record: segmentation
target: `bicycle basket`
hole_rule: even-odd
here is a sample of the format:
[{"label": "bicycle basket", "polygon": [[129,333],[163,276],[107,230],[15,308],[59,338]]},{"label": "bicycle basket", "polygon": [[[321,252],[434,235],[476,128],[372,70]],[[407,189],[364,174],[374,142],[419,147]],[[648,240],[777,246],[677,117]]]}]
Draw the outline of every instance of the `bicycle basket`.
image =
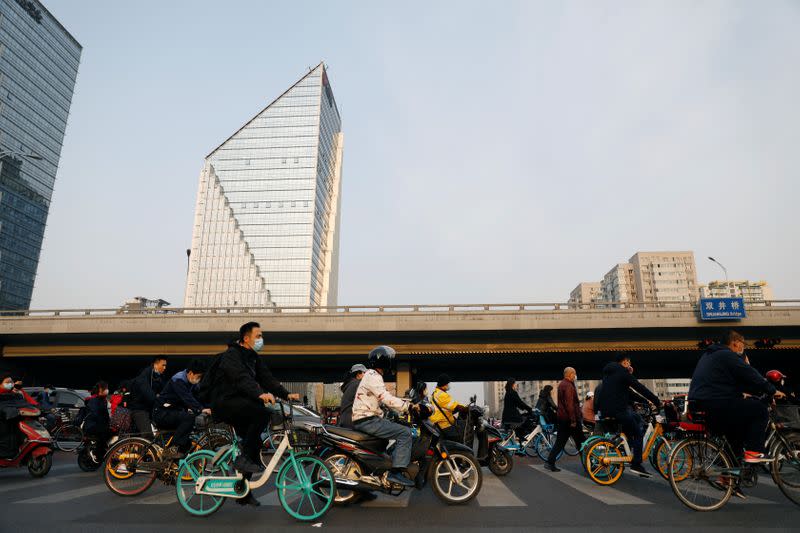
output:
[{"label": "bicycle basket", "polygon": [[321,427],[310,427],[308,428],[295,428],[288,432],[288,433],[292,447],[302,450],[311,450],[315,449],[319,440],[321,432]]},{"label": "bicycle basket", "polygon": [[795,429],[800,429],[800,407],[795,405],[779,404],[775,406],[775,421],[785,427]]}]

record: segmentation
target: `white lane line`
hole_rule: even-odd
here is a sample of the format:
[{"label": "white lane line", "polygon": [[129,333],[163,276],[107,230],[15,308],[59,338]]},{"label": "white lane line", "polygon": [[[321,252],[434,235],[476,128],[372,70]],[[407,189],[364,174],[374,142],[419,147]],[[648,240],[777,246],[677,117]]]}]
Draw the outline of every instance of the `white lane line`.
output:
[{"label": "white lane line", "polygon": [[409,488],[396,497],[381,493],[376,493],[377,497],[375,500],[364,502],[359,506],[369,508],[404,508],[408,507],[412,493]]},{"label": "white lane line", "polygon": [[498,478],[494,474],[488,473],[484,473],[482,485],[481,489],[476,498],[480,507],[524,507],[528,505],[518,497]]},{"label": "white lane line", "polygon": [[570,487],[582,493],[607,505],[651,505],[654,503],[613,488],[598,485],[586,477],[581,476],[563,468],[560,472],[552,472],[545,470],[542,466],[532,465],[528,465],[533,469],[561,482]]},{"label": "white lane line", "polygon": [[[734,496],[729,501],[729,503],[736,504],[744,504],[748,503],[757,504],[777,504],[777,502],[753,496],[747,494],[747,489],[743,490],[747,498],[743,500]],[[657,472],[653,472],[652,478],[640,478],[646,481],[661,484],[666,484],[666,489],[672,492],[671,486],[669,481],[662,478]],[[630,475],[636,477],[640,477],[632,473],[628,474],[628,470],[626,470],[624,475]],[[761,486],[763,479],[759,478],[758,486]],[[768,481],[773,481],[770,477]],[[773,483],[773,487],[778,488]]]},{"label": "white lane line", "polygon": [[99,484],[77,489],[64,491],[44,496],[13,502],[14,503],[35,504],[60,503],[83,497],[92,495],[107,491],[109,491],[105,484]]},{"label": "white lane line", "polygon": [[14,490],[34,489],[46,485],[58,482],[61,478],[49,477],[37,480],[31,479],[24,481],[13,483],[0,485],[0,492],[4,492]]},{"label": "white lane line", "polygon": [[170,491],[164,491],[141,498],[137,498],[130,502],[131,504],[154,505],[164,505],[177,503],[177,496],[175,490]]}]

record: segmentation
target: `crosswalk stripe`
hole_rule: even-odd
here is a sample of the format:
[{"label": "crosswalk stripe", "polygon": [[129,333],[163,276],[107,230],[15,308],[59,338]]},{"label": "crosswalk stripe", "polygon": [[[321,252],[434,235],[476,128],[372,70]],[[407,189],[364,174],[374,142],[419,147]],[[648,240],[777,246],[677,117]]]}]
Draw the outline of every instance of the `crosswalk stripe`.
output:
[{"label": "crosswalk stripe", "polygon": [[528,465],[533,469],[561,482],[574,489],[607,505],[651,505],[654,503],[647,500],[642,499],[627,493],[613,488],[600,486],[589,479],[564,469],[559,472],[551,472],[540,466],[534,465]]},{"label": "crosswalk stripe", "polygon": [[480,507],[523,507],[528,505],[518,497],[498,478],[493,474],[488,474],[484,474],[481,489],[476,498]]},{"label": "crosswalk stripe", "polygon": [[[732,504],[744,504],[748,503],[757,504],[776,504],[776,502],[769,500],[749,495],[745,492],[747,499],[743,500],[734,496],[728,502]],[[653,473],[653,476],[649,478],[639,478],[649,482],[654,482],[663,486],[665,483],[667,489],[672,493],[672,489],[669,481],[664,479],[657,473]],[[759,486],[762,485],[762,479],[759,477]],[[633,477],[640,477],[635,474],[630,473]],[[777,486],[773,484],[767,486],[771,486],[777,489]],[[769,479],[770,483],[772,480],[770,477]],[[627,476],[627,469],[625,473]]]},{"label": "crosswalk stripe", "polygon": [[5,492],[15,490],[23,490],[31,488],[36,488],[58,482],[61,478],[51,477],[46,477],[46,478],[34,480],[35,479],[27,479],[27,480],[0,486],[0,492]]},{"label": "crosswalk stripe", "polygon": [[269,506],[281,506],[276,490],[272,490],[267,493],[257,498],[257,499],[262,505]]},{"label": "crosswalk stripe", "polygon": [[164,491],[141,498],[134,499],[130,502],[131,504],[152,505],[164,505],[177,503],[177,497],[176,493],[173,489],[172,491]]},{"label": "crosswalk stripe", "polygon": [[377,493],[377,498],[374,500],[362,503],[360,507],[375,508],[403,508],[408,507],[412,493],[411,490],[407,490],[396,496],[392,496],[381,493]]},{"label": "crosswalk stripe", "polygon": [[33,504],[59,503],[104,492],[108,490],[104,483],[81,488],[28,499],[14,502],[14,503]]}]

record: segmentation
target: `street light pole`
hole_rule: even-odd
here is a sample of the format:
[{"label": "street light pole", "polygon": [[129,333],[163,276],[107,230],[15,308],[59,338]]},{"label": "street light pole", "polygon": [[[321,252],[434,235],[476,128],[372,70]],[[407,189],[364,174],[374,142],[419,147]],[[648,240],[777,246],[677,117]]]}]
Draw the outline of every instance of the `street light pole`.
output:
[{"label": "street light pole", "polygon": [[187,276],[189,272],[190,262],[191,249],[186,249],[187,261]]},{"label": "street light pole", "polygon": [[728,280],[728,274],[727,270],[724,265],[723,265],[718,261],[714,258],[709,256],[708,259],[713,262],[717,264],[720,268],[721,267],[725,275],[725,279],[727,283]]}]

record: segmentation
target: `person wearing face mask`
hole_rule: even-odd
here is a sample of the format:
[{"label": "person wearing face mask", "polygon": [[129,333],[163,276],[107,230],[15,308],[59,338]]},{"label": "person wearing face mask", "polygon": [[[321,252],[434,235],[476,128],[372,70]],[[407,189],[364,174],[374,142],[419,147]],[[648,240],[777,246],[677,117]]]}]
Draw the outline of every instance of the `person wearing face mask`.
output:
[{"label": "person wearing face mask", "polygon": [[447,439],[459,442],[463,441],[463,421],[460,428],[454,413],[466,413],[468,409],[453,399],[449,394],[451,378],[446,374],[441,374],[437,379],[437,383],[436,387],[431,395],[431,399],[434,409],[433,413],[429,420],[438,426],[442,433]]},{"label": "person wearing face mask", "polygon": [[29,404],[37,406],[38,402],[27,393],[23,389],[21,380],[14,380],[10,374],[4,374],[2,377],[2,386],[0,386],[0,394],[12,394],[14,400],[22,399]]},{"label": "person wearing face mask", "polygon": [[167,359],[163,356],[156,356],[151,365],[144,369],[131,383],[131,396],[129,406],[132,419],[137,428],[137,432],[152,439],[151,415],[157,396],[161,391],[164,385],[163,375],[167,366]]},{"label": "person wearing face mask", "polygon": [[[264,468],[260,461],[261,435],[269,423],[278,424],[282,419],[280,414],[265,407],[265,403],[274,403],[276,396],[285,400],[300,400],[300,395],[296,393],[291,394],[272,374],[263,358],[258,353],[263,347],[263,337],[260,325],[255,322],[248,322],[240,327],[238,341],[230,344],[227,350],[220,355],[218,365],[213,373],[211,386],[214,392],[211,402],[211,407],[216,418],[233,426],[238,436],[243,438],[242,453],[234,462],[234,466],[238,471],[248,474],[263,472]],[[248,497],[236,501],[243,505],[260,505],[251,493]]]},{"label": "person wearing face mask", "polygon": [[197,387],[202,378],[205,368],[201,361],[193,360],[187,368],[175,374],[167,383],[157,397],[153,412],[153,421],[157,428],[167,430],[175,430],[171,446],[164,451],[163,460],[177,460],[185,457],[190,445],[190,435],[194,425],[196,416],[202,413],[211,415],[211,410],[204,407],[196,397]]},{"label": "person wearing face mask", "polygon": [[97,457],[104,457],[110,435],[110,419],[107,400],[108,390],[108,383],[99,380],[93,388],[90,395],[85,401],[85,405],[86,413],[84,418],[82,427],[85,434],[95,439],[97,443]]},{"label": "person wearing face mask", "polygon": [[571,367],[566,367],[563,372],[564,379],[559,383],[557,391],[557,438],[544,465],[549,471],[557,472],[562,470],[556,466],[556,460],[563,450],[570,437],[572,438],[577,449],[581,448],[584,438],[581,421],[582,413],[575,383],[577,379],[577,374],[575,369]]},{"label": "person wearing face mask", "polygon": [[720,343],[710,346],[701,357],[693,373],[688,396],[691,410],[705,411],[708,424],[716,431],[726,436],[734,452],[738,454],[744,453],[744,461],[750,464],[770,461],[765,452],[765,445],[769,415],[767,406],[757,398],[745,398],[743,394],[783,398],[784,394],[780,392],[745,360],[744,352],[745,344],[744,337],[736,331],[730,330],[725,332]]}]

